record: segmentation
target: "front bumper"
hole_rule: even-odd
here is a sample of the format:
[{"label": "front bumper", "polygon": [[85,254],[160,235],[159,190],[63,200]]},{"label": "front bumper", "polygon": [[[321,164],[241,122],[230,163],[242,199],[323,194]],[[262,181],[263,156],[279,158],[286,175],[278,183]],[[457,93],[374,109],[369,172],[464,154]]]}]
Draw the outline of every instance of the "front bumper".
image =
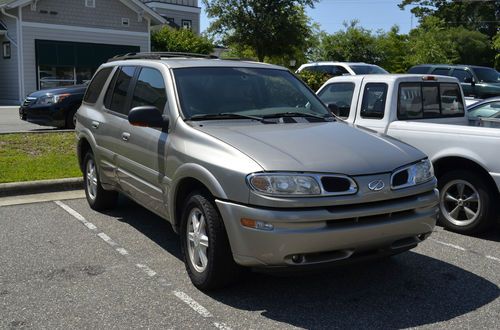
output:
[{"label": "front bumper", "polygon": [[64,113],[63,109],[57,108],[53,105],[49,105],[47,106],[31,106],[27,107],[21,106],[19,109],[19,115],[20,119],[28,122],[44,126],[65,127],[65,122]]},{"label": "front bumper", "polygon": [[[255,267],[303,266],[333,262],[348,259],[359,254],[376,251],[398,250],[414,247],[431,233],[435,225],[438,208],[438,191],[436,189],[417,195],[391,200],[353,205],[292,209],[261,208],[237,204],[226,201],[217,200],[216,203],[224,221],[235,261],[241,265]],[[267,231],[248,228],[241,225],[241,218],[263,221],[273,226],[273,230]]]}]

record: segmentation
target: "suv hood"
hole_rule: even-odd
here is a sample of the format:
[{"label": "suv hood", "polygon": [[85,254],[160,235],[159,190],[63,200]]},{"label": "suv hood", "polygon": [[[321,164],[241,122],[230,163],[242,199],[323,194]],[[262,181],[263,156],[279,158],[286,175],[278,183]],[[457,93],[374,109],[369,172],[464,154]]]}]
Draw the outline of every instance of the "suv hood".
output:
[{"label": "suv hood", "polygon": [[262,166],[265,171],[321,172],[353,175],[361,175],[390,172],[399,167],[417,161],[426,157],[423,153],[411,146],[399,141],[366,129],[356,129],[347,124],[339,122],[288,124],[242,124],[235,121],[224,121],[225,126],[218,122],[205,122],[195,128],[220,140],[232,146],[250,157]]}]

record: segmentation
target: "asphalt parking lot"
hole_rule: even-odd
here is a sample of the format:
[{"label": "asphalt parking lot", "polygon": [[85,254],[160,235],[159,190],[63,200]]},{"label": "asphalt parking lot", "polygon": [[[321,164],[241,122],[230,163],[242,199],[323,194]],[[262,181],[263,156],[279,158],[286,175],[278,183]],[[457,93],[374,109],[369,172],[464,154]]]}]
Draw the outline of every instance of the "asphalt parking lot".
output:
[{"label": "asphalt parking lot", "polygon": [[430,238],[413,251],[386,260],[342,267],[313,274],[283,277],[251,273],[246,275],[239,284],[225,290],[207,294],[199,291],[191,285],[181,260],[178,237],[173,233],[169,224],[141,207],[125,199],[120,199],[120,207],[105,214],[92,211],[83,199],[0,206],[0,328],[197,328],[333,328],[436,328],[498,329],[500,321],[500,232],[498,228],[481,237],[468,237],[445,231],[438,227]]}]

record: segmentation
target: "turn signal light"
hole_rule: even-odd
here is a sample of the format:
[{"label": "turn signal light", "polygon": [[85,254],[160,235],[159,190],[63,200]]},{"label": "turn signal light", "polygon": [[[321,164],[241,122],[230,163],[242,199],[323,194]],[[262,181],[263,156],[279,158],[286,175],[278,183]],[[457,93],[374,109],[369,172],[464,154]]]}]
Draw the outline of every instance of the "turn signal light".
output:
[{"label": "turn signal light", "polygon": [[241,218],[240,223],[245,227],[255,229],[268,231],[272,231],[275,227],[273,225],[263,221],[261,221],[245,218]]}]

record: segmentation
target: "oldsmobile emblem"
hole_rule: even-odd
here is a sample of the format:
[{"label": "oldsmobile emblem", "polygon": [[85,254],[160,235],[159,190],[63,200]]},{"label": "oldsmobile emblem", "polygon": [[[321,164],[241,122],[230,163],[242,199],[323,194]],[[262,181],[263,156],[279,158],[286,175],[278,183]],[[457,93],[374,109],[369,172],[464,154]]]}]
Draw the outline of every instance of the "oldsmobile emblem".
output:
[{"label": "oldsmobile emblem", "polygon": [[381,180],[374,180],[368,184],[368,188],[373,191],[378,191],[382,190],[385,186],[384,182]]}]

